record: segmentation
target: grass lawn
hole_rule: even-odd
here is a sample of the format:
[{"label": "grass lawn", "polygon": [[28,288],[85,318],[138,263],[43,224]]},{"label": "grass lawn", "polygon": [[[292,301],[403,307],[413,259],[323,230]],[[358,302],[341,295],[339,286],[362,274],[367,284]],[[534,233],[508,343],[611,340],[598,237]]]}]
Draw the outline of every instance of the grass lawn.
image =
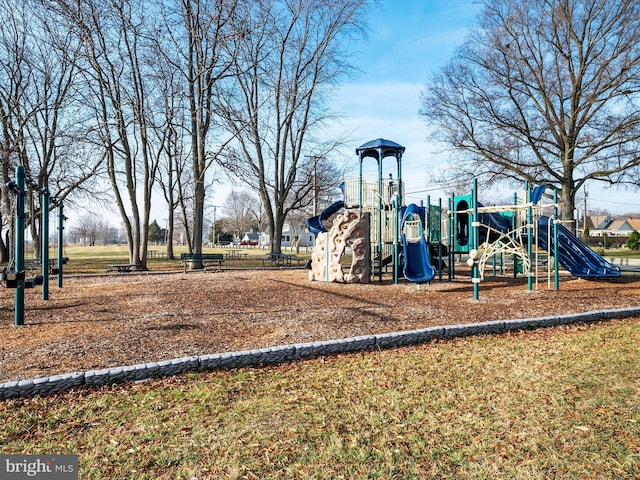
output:
[{"label": "grass lawn", "polygon": [[[89,246],[77,245],[64,246],[64,256],[69,258],[69,262],[63,268],[63,272],[67,274],[104,273],[110,270],[110,264],[129,263],[128,250],[126,245]],[[174,246],[174,254],[177,259],[166,260],[166,246],[149,246],[149,250],[155,251],[157,256],[147,258],[147,270],[154,271],[181,270],[183,266],[179,259],[181,253],[187,252],[187,246]],[[226,260],[223,268],[260,268],[265,267],[260,258],[267,254],[268,250],[252,247],[248,248],[244,247],[242,252],[247,254],[247,258],[240,260]],[[622,248],[609,250],[597,249],[600,253],[610,257],[623,258],[640,258],[640,252]],[[230,247],[203,247],[203,253],[220,253],[225,254]],[[299,252],[284,250],[283,253],[292,253],[301,258],[307,260],[310,256],[310,249],[301,248]],[[51,248],[50,258],[57,258],[57,249]],[[350,255],[346,255],[342,260],[345,265],[350,264]],[[27,249],[26,257],[28,258],[32,255],[32,251]]]},{"label": "grass lawn", "polygon": [[604,479],[640,478],[640,322],[631,320],[496,336],[459,339],[410,348],[305,361],[266,368],[202,373],[145,382],[68,392],[53,396],[8,400],[0,402],[0,444],[2,453],[72,453],[80,456],[80,479],[210,479],[214,478],[301,479],[411,478]]},{"label": "grass lawn", "polygon": [[[106,273],[110,268],[111,264],[129,263],[127,245],[88,246],[74,245],[64,247],[64,256],[70,260],[63,267],[64,274]],[[174,270],[178,271],[183,269],[183,265],[180,261],[180,254],[187,252],[187,246],[174,246],[174,255],[177,259],[166,260],[166,246],[149,246],[149,250],[155,251],[157,256],[153,257],[149,256],[147,260],[147,268],[151,271],[167,271]],[[263,248],[241,248],[242,254],[246,253],[248,258],[240,260],[234,259],[225,261],[224,268],[260,268],[264,266],[260,258],[265,256],[270,251]],[[228,250],[235,247],[203,247],[202,253],[217,253],[226,254]],[[298,254],[285,249],[283,253],[291,253],[306,260],[311,256],[303,247]],[[57,249],[51,248],[50,258],[57,258]],[[296,261],[293,265],[298,266]]]}]

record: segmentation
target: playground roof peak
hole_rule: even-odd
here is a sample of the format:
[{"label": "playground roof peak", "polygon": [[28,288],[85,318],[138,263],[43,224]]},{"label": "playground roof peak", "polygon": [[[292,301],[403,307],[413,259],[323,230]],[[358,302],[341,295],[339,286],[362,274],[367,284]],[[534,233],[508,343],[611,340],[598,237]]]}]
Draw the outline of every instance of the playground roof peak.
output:
[{"label": "playground roof peak", "polygon": [[362,145],[356,149],[356,154],[358,154],[360,158],[368,157],[372,157],[378,160],[388,156],[392,156],[399,158],[404,152],[406,148],[396,143],[387,139],[377,138],[379,139],[372,140]]}]

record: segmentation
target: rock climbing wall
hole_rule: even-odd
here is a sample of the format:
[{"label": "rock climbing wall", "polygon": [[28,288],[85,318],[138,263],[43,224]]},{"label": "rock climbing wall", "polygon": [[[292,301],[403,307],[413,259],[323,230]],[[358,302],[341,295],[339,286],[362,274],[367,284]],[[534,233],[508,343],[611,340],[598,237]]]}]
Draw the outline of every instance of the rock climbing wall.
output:
[{"label": "rock climbing wall", "polygon": [[[363,283],[369,283],[369,249],[370,213],[362,213],[358,210],[348,210],[337,216],[330,231],[317,236],[316,245],[312,252],[312,261],[309,279],[314,280],[332,282]],[[344,274],[340,259],[348,246],[353,252],[351,267],[348,272]]]}]

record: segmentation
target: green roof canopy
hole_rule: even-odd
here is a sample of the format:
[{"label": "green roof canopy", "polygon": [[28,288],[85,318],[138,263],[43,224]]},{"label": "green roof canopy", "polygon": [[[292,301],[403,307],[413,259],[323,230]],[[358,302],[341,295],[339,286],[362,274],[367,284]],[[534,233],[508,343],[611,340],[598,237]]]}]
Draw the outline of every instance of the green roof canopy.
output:
[{"label": "green roof canopy", "polygon": [[401,157],[406,148],[392,141],[378,138],[362,145],[356,149],[356,154],[358,154],[360,158],[368,157],[372,157],[379,161],[382,158],[389,156],[393,156],[397,158]]}]

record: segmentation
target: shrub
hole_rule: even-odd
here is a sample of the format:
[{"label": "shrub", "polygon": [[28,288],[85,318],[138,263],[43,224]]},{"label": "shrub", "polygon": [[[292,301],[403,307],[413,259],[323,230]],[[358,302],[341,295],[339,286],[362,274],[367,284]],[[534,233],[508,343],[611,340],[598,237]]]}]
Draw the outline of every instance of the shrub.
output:
[{"label": "shrub", "polygon": [[640,250],[640,233],[637,231],[633,231],[635,232],[632,232],[627,241],[627,247],[631,250]]}]

